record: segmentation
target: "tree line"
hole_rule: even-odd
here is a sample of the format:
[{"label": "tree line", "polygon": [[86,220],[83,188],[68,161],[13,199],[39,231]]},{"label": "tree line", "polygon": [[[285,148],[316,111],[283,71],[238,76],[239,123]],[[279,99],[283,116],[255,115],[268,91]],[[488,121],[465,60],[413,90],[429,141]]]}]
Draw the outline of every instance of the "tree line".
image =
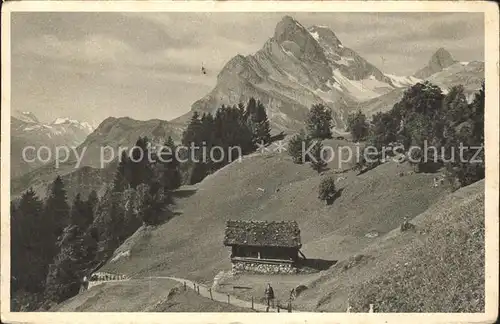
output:
[{"label": "tree line", "polygon": [[242,103],[232,106],[223,105],[213,114],[204,112],[201,116],[195,111],[182,137],[182,144],[186,147],[204,147],[206,152],[213,152],[212,156],[201,156],[203,151],[192,149],[183,152],[183,159],[189,161],[182,166],[184,183],[193,184],[198,182],[208,175],[240,157],[255,151],[257,145],[268,145],[271,140],[271,131],[270,124],[264,104],[252,97],[248,101],[246,105]]},{"label": "tree line", "polygon": [[[432,171],[444,166],[448,177],[455,188],[468,185],[485,177],[484,154],[484,113],[485,93],[484,82],[472,101],[468,104],[463,85],[452,86],[446,94],[437,86],[429,82],[418,83],[406,90],[401,100],[394,105],[389,111],[375,114],[370,121],[361,111],[350,113],[347,124],[354,141],[365,141],[367,146],[375,147],[380,154],[384,146],[399,145],[405,153],[410,155],[409,162],[413,164],[416,172]],[[473,149],[464,149],[461,160],[460,152],[460,146]],[[363,168],[367,162],[361,159],[359,167]],[[408,150],[413,146],[421,149]],[[479,150],[473,147],[483,147]]]}]

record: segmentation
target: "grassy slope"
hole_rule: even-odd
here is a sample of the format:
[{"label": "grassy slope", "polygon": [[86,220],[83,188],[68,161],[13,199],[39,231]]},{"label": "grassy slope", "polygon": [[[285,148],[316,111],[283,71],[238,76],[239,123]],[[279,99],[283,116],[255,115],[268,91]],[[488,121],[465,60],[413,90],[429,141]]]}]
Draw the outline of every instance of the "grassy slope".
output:
[{"label": "grassy slope", "polygon": [[399,228],[392,231],[380,240],[360,252],[358,257],[341,261],[310,285],[310,289],[302,294],[297,303],[309,309],[332,311],[346,311],[348,298],[354,311],[367,311],[370,303],[375,305],[375,312],[484,312],[484,181],[480,181],[443,198],[427,210],[413,219],[412,223],[416,225],[417,232],[400,232]]},{"label": "grassy slope", "polygon": [[169,280],[155,280],[151,285],[147,279],[105,283],[92,288],[54,307],[51,311],[64,312],[181,312],[246,312],[249,310],[222,303],[213,301],[207,298],[201,297],[191,290],[183,291],[174,287],[179,287],[179,283]]},{"label": "grassy slope", "polygon": [[[222,244],[225,221],[229,219],[297,220],[300,226],[304,252],[307,257],[340,261],[379,239],[364,237],[367,232],[375,229],[381,235],[400,225],[405,216],[412,217],[418,215],[445,193],[443,188],[432,188],[432,174],[418,174],[401,177],[395,175],[400,171],[409,170],[409,167],[390,162],[359,176],[351,172],[340,175],[346,178],[337,184],[344,189],[341,196],[329,207],[317,199],[317,190],[321,177],[307,165],[294,165],[286,153],[261,156],[257,155],[248,157],[241,163],[236,162],[218,171],[193,188],[186,188],[184,192],[197,191],[191,195],[178,201],[178,210],[181,214],[158,228],[138,231],[117,251],[130,250],[130,257],[106,264],[102,269],[140,277],[154,275],[171,275],[210,282],[219,271],[230,269],[229,252]],[[328,145],[349,144],[345,142],[330,141]],[[334,160],[330,165],[332,169],[338,166]],[[259,187],[266,191],[259,192]]]}]

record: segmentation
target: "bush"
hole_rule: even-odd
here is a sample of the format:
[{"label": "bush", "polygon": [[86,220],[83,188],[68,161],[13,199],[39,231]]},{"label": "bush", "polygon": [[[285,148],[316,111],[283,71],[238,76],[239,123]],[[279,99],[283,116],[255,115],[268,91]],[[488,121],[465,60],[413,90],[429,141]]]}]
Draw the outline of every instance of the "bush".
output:
[{"label": "bush", "polygon": [[322,179],[322,180],[319,186],[319,194],[318,198],[321,200],[325,200],[328,203],[332,203],[335,198],[337,192],[335,184],[335,178],[333,177],[329,177]]}]

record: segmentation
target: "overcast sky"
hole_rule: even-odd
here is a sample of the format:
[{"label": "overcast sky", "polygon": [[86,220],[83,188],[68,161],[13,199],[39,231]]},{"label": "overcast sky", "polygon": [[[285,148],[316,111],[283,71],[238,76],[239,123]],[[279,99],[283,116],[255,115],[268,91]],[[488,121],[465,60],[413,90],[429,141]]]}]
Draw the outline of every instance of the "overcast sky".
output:
[{"label": "overcast sky", "polygon": [[[273,33],[277,23],[286,13],[38,13],[12,13],[12,109],[34,112],[42,121],[50,122],[57,117],[68,117],[97,124],[107,117],[127,116],[142,120],[157,118],[169,120],[188,111],[192,103],[210,91],[215,84],[217,74],[227,61],[237,54],[249,55],[256,52]],[[440,47],[446,48],[459,61],[484,60],[484,24],[482,14],[422,13],[288,13],[306,26],[315,25],[329,26],[344,45],[351,48],[384,72],[399,75],[410,75],[425,65],[433,53]],[[208,75],[201,75],[200,70],[202,62],[208,70]]]}]

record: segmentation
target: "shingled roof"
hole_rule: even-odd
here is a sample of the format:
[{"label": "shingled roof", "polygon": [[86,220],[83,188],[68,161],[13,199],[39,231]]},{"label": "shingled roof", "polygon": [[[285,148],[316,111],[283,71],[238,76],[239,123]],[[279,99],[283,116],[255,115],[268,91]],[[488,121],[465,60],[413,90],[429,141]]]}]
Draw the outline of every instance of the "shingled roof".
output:
[{"label": "shingled roof", "polygon": [[300,230],[296,221],[252,221],[230,220],[226,223],[225,237],[224,240],[224,245],[228,246],[235,245],[257,246],[280,247],[292,247],[299,248],[301,247]]}]

